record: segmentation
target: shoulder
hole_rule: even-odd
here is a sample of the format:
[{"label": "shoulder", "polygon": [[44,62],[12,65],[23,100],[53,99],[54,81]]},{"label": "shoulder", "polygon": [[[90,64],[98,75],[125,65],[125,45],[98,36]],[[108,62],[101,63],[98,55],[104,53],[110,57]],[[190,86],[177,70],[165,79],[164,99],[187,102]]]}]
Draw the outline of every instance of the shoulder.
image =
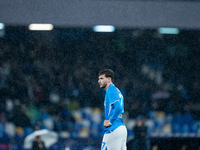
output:
[{"label": "shoulder", "polygon": [[113,84],[112,84],[108,87],[108,91],[114,91],[119,89]]},{"label": "shoulder", "polygon": [[111,85],[110,85],[106,92],[107,93],[109,94],[117,92],[117,88],[115,86]]},{"label": "shoulder", "polygon": [[108,95],[116,95],[114,96],[121,94],[120,90],[116,87],[115,86],[111,86],[107,92]]}]

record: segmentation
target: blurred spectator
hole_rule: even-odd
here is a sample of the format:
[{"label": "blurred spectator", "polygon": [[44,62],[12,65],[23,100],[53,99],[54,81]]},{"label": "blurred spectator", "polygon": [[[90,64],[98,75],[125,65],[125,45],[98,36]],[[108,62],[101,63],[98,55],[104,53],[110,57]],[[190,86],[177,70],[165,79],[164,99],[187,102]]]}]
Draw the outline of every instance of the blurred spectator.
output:
[{"label": "blurred spectator", "polygon": [[156,144],[152,146],[152,150],[159,150],[159,148],[157,144]]},{"label": "blurred spectator", "polygon": [[47,102],[46,101],[44,96],[44,92],[41,86],[37,84],[35,86],[35,91],[34,92],[35,96],[35,100],[36,106],[40,107],[38,106],[43,105]]},{"label": "blurred spectator", "polygon": [[40,136],[37,136],[35,140],[33,142],[32,146],[32,150],[46,150],[46,149],[45,145]]},{"label": "blurred spectator", "polygon": [[32,126],[30,120],[24,111],[24,110],[21,106],[17,105],[18,106],[15,106],[14,110],[11,115],[9,120],[12,122],[14,122],[15,126],[18,127],[22,127],[22,128],[26,127],[30,127]]},{"label": "blurred spectator", "polygon": [[182,145],[180,150],[189,150],[187,145],[183,144],[185,145]]},{"label": "blurred spectator", "polygon": [[41,116],[40,108],[39,110],[37,106],[36,108],[36,106],[33,102],[29,104],[26,109],[26,113],[31,122],[32,126],[33,125],[38,122]]},{"label": "blurred spectator", "polygon": [[146,140],[147,132],[147,128],[144,124],[144,120],[143,118],[139,118],[137,121],[136,125],[134,126],[133,131],[134,135],[133,148],[132,150],[146,150]]},{"label": "blurred spectator", "polygon": [[7,120],[4,106],[3,104],[0,104],[0,124],[5,124]]}]

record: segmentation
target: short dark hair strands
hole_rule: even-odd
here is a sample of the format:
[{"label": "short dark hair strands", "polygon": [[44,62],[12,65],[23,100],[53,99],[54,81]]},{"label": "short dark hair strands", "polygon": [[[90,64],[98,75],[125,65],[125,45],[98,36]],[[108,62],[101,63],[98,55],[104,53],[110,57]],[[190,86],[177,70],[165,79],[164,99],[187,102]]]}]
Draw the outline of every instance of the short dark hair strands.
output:
[{"label": "short dark hair strands", "polygon": [[105,69],[99,72],[99,77],[101,75],[105,75],[105,77],[108,77],[106,78],[110,77],[113,83],[114,81],[114,71],[110,69]]}]

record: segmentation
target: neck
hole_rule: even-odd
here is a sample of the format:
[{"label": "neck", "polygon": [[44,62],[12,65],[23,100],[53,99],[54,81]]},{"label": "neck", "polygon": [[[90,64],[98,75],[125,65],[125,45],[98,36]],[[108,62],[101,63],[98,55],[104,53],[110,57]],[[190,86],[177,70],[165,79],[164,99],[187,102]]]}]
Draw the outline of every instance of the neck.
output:
[{"label": "neck", "polygon": [[108,88],[112,83],[113,82],[109,83],[108,83],[106,87],[104,88],[105,92]]}]

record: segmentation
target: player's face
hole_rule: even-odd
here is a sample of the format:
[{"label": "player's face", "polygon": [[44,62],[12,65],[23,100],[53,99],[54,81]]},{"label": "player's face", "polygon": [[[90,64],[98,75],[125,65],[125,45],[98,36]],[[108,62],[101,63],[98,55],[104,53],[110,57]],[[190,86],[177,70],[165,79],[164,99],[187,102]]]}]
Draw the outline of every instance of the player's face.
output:
[{"label": "player's face", "polygon": [[99,78],[98,82],[100,86],[100,88],[106,88],[107,86],[108,80],[109,79],[104,76],[106,75],[100,75]]}]

